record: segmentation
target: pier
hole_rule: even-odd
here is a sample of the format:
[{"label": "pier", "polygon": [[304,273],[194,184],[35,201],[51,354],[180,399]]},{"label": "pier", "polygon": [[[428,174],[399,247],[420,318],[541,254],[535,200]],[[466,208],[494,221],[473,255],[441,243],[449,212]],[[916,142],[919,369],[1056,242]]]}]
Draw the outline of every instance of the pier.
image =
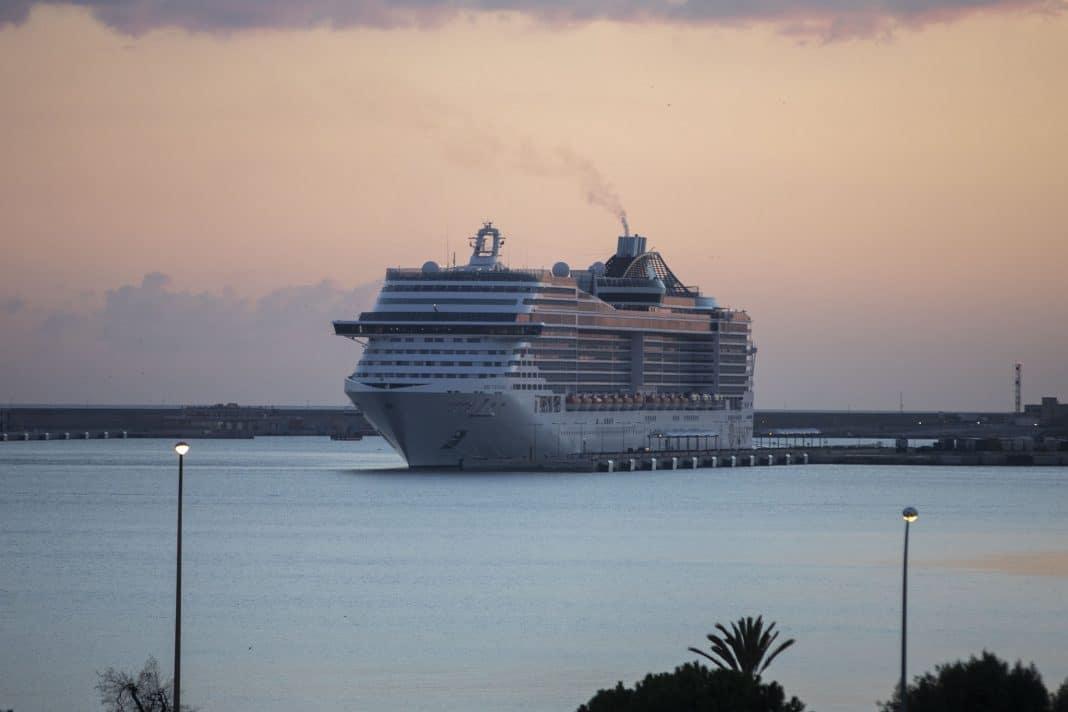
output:
[{"label": "pier", "polygon": [[691,450],[591,453],[545,458],[539,461],[500,458],[468,459],[457,464],[459,469],[475,471],[514,470],[589,472],[620,472],[730,468],[748,468],[817,465],[922,466],[990,466],[1003,467],[1036,466],[1068,466],[1068,450],[982,451],[938,450],[928,447],[902,450],[889,447],[817,446],[805,448],[760,448],[736,450]]}]

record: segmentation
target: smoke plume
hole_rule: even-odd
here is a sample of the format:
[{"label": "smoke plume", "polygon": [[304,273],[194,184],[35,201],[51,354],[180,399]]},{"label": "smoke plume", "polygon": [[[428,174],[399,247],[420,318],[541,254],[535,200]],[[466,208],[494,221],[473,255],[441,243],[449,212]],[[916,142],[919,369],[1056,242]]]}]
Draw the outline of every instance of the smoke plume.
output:
[{"label": "smoke plume", "polygon": [[578,155],[568,148],[561,147],[558,151],[563,166],[578,177],[589,204],[601,207],[607,210],[623,224],[624,234],[629,234],[629,230],[626,213],[619,195],[615,189],[594,164],[588,159]]}]

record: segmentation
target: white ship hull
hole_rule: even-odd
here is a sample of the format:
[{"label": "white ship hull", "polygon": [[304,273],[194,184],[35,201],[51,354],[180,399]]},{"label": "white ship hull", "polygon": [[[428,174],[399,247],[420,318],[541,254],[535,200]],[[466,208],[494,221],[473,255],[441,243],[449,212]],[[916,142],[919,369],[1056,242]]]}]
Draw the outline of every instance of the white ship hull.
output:
[{"label": "white ship hull", "polygon": [[511,468],[555,466],[569,458],[589,457],[599,453],[624,453],[632,450],[743,449],[752,446],[752,409],[730,410],[602,410],[537,412],[537,393],[508,391],[471,393],[370,389],[350,380],[345,383],[348,396],[370,422],[411,467],[494,467]]}]

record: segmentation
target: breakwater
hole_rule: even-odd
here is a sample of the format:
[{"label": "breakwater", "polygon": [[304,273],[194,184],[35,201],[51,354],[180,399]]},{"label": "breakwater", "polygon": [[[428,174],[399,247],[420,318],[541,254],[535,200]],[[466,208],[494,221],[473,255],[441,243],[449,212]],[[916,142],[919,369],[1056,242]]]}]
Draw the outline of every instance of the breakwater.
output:
[{"label": "breakwater", "polygon": [[[126,431],[129,437],[253,437],[259,435],[368,435],[375,431],[353,406],[254,406],[218,403],[213,405],[155,406],[94,406],[90,405],[0,406],[0,434],[7,433],[9,440],[21,439],[25,433],[32,439],[42,439],[46,433],[53,439],[67,432],[73,437],[89,432],[94,437]],[[1047,429],[1040,419],[1031,420],[1002,413],[757,410],[754,419],[754,433],[792,445],[804,440],[824,438],[937,439],[947,437],[1034,437]],[[1068,434],[1068,429],[1061,428],[1056,434]]]},{"label": "breakwater", "polygon": [[176,406],[22,406],[0,407],[0,441],[72,439],[115,438],[124,432],[128,438],[154,437],[193,438],[248,438],[267,435],[333,435],[346,436],[372,434],[374,430],[354,407],[244,406],[227,404]]}]

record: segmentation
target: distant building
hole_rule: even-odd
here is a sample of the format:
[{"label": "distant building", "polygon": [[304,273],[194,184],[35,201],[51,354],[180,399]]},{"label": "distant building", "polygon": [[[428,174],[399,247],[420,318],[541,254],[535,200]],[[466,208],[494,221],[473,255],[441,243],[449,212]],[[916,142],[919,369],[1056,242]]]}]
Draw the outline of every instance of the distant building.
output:
[{"label": "distant building", "polygon": [[1068,403],[1060,403],[1057,397],[1043,397],[1040,404],[1029,404],[1024,407],[1024,414],[1028,417],[1034,419],[1042,426],[1068,425]]}]

